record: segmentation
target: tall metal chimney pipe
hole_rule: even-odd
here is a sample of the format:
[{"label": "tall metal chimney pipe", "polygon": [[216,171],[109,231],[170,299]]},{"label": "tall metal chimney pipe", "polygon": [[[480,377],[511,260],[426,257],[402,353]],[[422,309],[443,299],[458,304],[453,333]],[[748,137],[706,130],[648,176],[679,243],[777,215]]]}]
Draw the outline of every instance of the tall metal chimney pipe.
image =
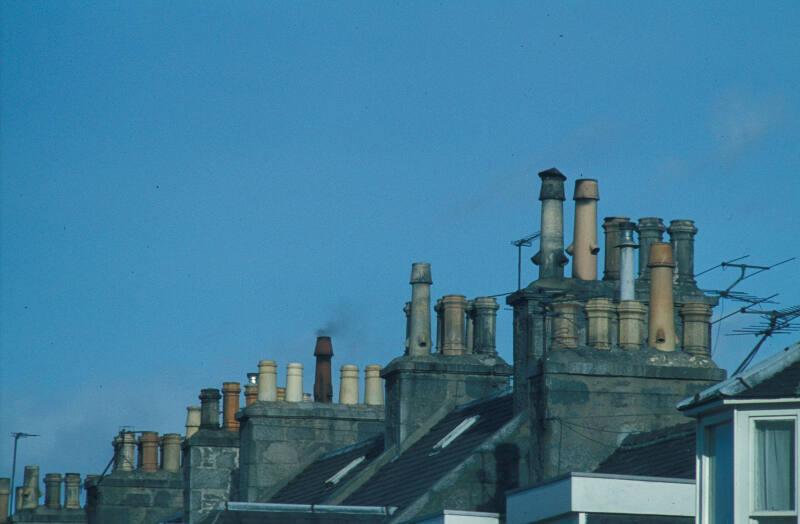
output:
[{"label": "tall metal chimney pipe", "polygon": [[645,217],[639,219],[637,228],[639,235],[639,244],[640,248],[639,255],[639,278],[645,280],[649,280],[650,276],[650,269],[648,264],[650,253],[650,246],[656,242],[661,242],[665,228],[662,219],[657,217]]},{"label": "tall metal chimney pipe", "polygon": [[620,301],[629,301],[635,299],[634,250],[639,247],[634,240],[633,233],[636,225],[629,221],[619,224],[619,237],[620,241],[618,245],[620,252]]},{"label": "tall metal chimney pipe", "polygon": [[314,390],[314,401],[322,403],[331,403],[333,399],[331,361],[333,354],[331,338],[327,336],[317,336],[314,354],[316,360]]},{"label": "tall metal chimney pipe", "polygon": [[629,217],[605,217],[603,227],[605,234],[605,250],[604,273],[603,280],[619,280],[620,276],[620,250],[618,246],[620,243],[620,224],[629,221]]},{"label": "tall metal chimney pipe", "polygon": [[675,261],[675,282],[681,284],[689,284],[694,285],[696,282],[694,278],[694,238],[698,231],[692,220],[680,219],[682,220],[672,220],[668,229],[669,234]]},{"label": "tall metal chimney pipe", "polygon": [[671,245],[668,243],[656,242],[650,245],[649,263],[650,271],[650,294],[648,328],[648,343],[650,347],[667,352],[674,351],[676,347],[676,338],[674,322],[673,284],[672,277],[674,265]]},{"label": "tall metal chimney pipe", "polygon": [[410,282],[412,289],[409,356],[420,356],[430,354],[431,343],[430,287],[432,283],[430,263],[413,263],[412,268]]},{"label": "tall metal chimney pipe", "polygon": [[564,277],[564,267],[568,261],[564,251],[563,219],[564,183],[566,177],[554,167],[538,174],[542,181],[539,198],[541,202],[541,224],[540,249],[538,253],[532,257],[533,263],[539,266],[539,279],[554,278],[559,279]]},{"label": "tall metal chimney pipe", "polygon": [[573,257],[572,274],[573,278],[584,280],[597,280],[597,254],[600,250],[597,238],[597,202],[599,198],[599,193],[597,180],[591,179],[576,179],[574,194],[575,206],[574,232],[573,243],[567,247],[567,253]]}]

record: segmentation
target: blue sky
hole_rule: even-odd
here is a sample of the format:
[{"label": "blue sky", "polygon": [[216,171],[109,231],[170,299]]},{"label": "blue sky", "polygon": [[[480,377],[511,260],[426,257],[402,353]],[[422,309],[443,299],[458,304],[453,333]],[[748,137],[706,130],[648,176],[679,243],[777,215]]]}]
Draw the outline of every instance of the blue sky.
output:
[{"label": "blue sky", "polygon": [[[289,360],[305,363],[307,391],[311,390],[315,331],[327,325],[334,335],[334,365],[385,363],[402,352],[410,263],[432,262],[435,296],[460,292],[470,297],[511,291],[516,285],[516,253],[509,241],[538,230],[538,171],[555,165],[568,176],[568,194],[578,175],[600,179],[600,216],[691,218],[697,221],[697,270],[749,253],[752,263],[772,263],[798,254],[800,140],[800,4],[793,2],[626,3],[362,2],[319,3],[215,2],[3,2],[2,9],[0,204],[1,232],[0,475],[10,470],[12,430],[43,434],[21,445],[20,463],[40,463],[43,472],[100,472],[111,456],[110,440],[122,424],[164,432],[182,432],[186,405],[197,403],[198,390],[245,377],[263,357],[278,360],[281,377]],[[800,264],[794,262],[749,280],[743,290],[762,295],[779,292],[783,306],[800,304]],[[755,320],[735,317],[725,322],[714,356],[722,367],[735,368],[755,340],[724,335]],[[499,352],[511,360],[511,314],[501,309],[498,321]],[[736,275],[718,270],[700,279],[707,289],[726,285]],[[767,343],[763,355],[775,352],[795,339],[784,336]],[[571,203],[565,207],[567,242],[571,239]],[[532,281],[537,269],[526,261],[525,278]]]}]

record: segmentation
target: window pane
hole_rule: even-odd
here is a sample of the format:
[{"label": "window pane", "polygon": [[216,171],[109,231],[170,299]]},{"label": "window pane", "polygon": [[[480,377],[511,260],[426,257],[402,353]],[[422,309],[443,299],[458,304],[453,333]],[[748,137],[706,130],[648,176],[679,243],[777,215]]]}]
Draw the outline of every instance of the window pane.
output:
[{"label": "window pane", "polygon": [[750,524],[797,524],[797,517],[754,517],[750,519]]},{"label": "window pane", "polygon": [[795,508],[795,493],[794,420],[765,420],[755,422],[753,475],[754,503],[754,511],[768,511],[791,510]]},{"label": "window pane", "polygon": [[707,456],[708,472],[707,476],[708,484],[708,523],[713,524],[730,524],[733,520],[733,444],[732,423],[728,422],[707,428]]}]

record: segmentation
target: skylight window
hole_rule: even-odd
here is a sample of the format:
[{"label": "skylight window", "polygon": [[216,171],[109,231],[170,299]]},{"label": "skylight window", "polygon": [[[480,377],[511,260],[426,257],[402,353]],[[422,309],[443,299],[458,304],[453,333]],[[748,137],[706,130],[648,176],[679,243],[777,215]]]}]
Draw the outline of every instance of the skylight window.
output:
[{"label": "skylight window", "polygon": [[332,485],[336,485],[340,481],[351,471],[365,460],[366,456],[362,456],[353,460],[335,474],[325,481],[325,484]]},{"label": "skylight window", "polygon": [[434,454],[442,450],[448,446],[477,422],[480,417],[479,415],[475,415],[461,421],[459,424],[444,437],[433,446],[431,454]]}]

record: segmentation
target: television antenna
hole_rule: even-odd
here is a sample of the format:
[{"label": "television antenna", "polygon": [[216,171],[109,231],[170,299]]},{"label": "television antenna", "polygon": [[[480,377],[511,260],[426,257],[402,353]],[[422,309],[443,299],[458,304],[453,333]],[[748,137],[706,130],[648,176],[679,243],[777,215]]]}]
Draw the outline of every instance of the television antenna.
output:
[{"label": "television antenna", "polygon": [[517,247],[518,255],[518,285],[517,290],[521,289],[521,280],[522,252],[522,247],[528,247],[532,246],[532,241],[540,237],[541,232],[536,232],[532,234],[517,240],[511,242],[511,244]]},{"label": "television antenna", "polygon": [[764,311],[743,311],[743,313],[759,314],[761,318],[758,323],[748,327],[734,330],[730,335],[754,335],[760,339],[732,375],[735,376],[744,371],[754,358],[759,350],[767,339],[776,334],[785,334],[800,331],[800,326],[794,323],[800,316],[800,305],[790,307],[778,310]]}]

